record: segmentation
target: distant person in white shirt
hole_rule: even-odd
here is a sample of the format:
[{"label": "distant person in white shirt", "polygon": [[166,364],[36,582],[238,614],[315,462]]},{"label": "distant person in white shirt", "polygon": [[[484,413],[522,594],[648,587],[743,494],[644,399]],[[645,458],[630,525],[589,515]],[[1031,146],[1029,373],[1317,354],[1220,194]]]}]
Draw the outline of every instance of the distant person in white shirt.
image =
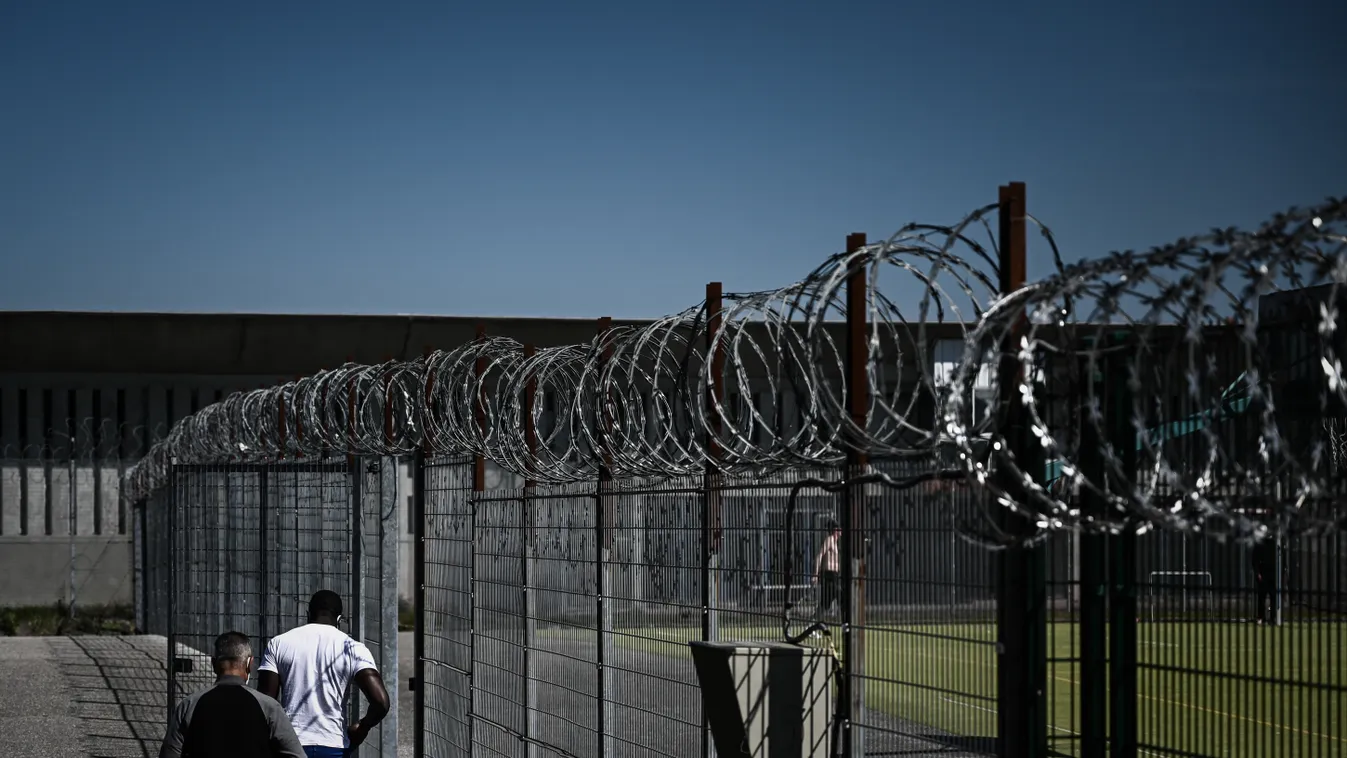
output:
[{"label": "distant person in white shirt", "polygon": [[[363,742],[371,729],[383,719],[389,710],[389,697],[370,650],[336,627],[342,618],[342,604],[338,594],[328,590],[320,590],[313,595],[309,604],[308,623],[273,638],[268,645],[258,669],[258,689],[279,701],[288,715],[308,758],[344,758]],[[366,713],[355,725],[346,726],[346,693],[353,680],[368,702]]]}]

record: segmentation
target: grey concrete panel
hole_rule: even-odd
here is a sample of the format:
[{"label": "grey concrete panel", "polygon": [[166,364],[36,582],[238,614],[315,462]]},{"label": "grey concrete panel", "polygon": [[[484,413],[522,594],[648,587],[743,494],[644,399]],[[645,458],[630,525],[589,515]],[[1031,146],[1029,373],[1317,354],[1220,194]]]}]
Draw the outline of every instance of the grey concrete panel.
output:
[{"label": "grey concrete panel", "polygon": [[75,528],[77,534],[90,536],[98,534],[96,513],[98,506],[98,488],[94,487],[96,454],[94,448],[95,430],[101,421],[93,417],[93,391],[88,388],[75,388],[75,407],[70,410],[75,429],[73,444],[74,457],[76,461],[76,491]]},{"label": "grey concrete panel", "polygon": [[[26,393],[26,407],[20,408],[20,412],[26,419],[26,435],[20,442],[20,456],[37,459],[47,444],[42,407],[43,394],[41,389],[29,389]],[[46,535],[46,499],[45,492],[46,480],[38,464],[36,477],[33,466],[29,466],[26,474],[28,487],[25,499],[26,515],[23,526],[26,534],[33,535]]]},{"label": "grey concrete panel", "polygon": [[[69,599],[69,583],[72,563],[71,538],[30,539],[21,537],[2,537],[0,541],[0,606],[45,605]],[[120,536],[106,537],[74,537],[75,599],[80,604],[131,603],[133,598],[130,539]]]},{"label": "grey concrete panel", "polygon": [[95,486],[97,470],[94,463],[83,465],[77,465],[74,472],[76,505],[75,514],[76,519],[75,523],[76,533],[82,536],[97,536],[95,514],[98,503],[98,498],[101,493],[100,488]]},{"label": "grey concrete panel", "polygon": [[36,462],[30,462],[26,466],[23,474],[27,490],[24,500],[26,504],[26,519],[22,526],[26,535],[33,536],[47,536],[46,519],[46,478],[43,466]]},{"label": "grey concrete panel", "polygon": [[20,470],[15,462],[22,456],[18,446],[18,421],[19,411],[17,386],[6,378],[0,376],[0,535],[18,535],[21,530],[20,521],[21,507],[20,503],[21,489],[19,482]]},{"label": "grey concrete panel", "polygon": [[99,463],[97,473],[100,483],[98,504],[101,514],[101,535],[119,535],[120,514],[121,506],[120,499],[120,482],[121,472],[119,468],[119,462],[115,460],[104,460]]},{"label": "grey concrete panel", "polygon": [[0,536],[16,536],[20,534],[20,517],[21,511],[20,500],[22,493],[21,478],[23,474],[21,466],[9,461],[0,461]]},{"label": "grey concrete panel", "polygon": [[72,487],[72,469],[65,461],[53,462],[48,476],[50,496],[46,504],[50,511],[51,536],[65,537],[72,534],[73,524],[72,506],[74,502]]}]

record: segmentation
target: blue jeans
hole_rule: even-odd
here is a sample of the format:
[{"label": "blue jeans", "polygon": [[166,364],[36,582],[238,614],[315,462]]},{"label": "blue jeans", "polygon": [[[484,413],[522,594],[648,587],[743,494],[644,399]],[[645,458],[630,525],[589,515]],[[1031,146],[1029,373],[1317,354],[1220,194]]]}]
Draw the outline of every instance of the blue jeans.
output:
[{"label": "blue jeans", "polygon": [[304,746],[305,755],[309,758],[346,758],[349,754],[348,750],[341,748],[322,746]]}]

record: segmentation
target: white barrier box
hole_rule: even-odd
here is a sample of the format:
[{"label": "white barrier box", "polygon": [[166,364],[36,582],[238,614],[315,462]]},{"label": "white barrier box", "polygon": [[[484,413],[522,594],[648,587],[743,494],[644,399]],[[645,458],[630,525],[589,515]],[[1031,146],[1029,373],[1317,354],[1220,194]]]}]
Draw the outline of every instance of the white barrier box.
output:
[{"label": "white barrier box", "polygon": [[832,717],[830,678],[834,660],[828,650],[776,642],[690,641],[690,645],[718,758],[826,758],[830,753]]}]

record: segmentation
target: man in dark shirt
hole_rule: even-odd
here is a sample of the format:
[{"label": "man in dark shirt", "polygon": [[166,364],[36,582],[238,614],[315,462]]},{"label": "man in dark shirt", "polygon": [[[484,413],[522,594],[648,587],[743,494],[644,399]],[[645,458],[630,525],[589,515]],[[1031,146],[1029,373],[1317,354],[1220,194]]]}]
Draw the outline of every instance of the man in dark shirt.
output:
[{"label": "man in dark shirt", "polygon": [[240,632],[227,632],[216,638],[211,662],[218,679],[213,686],[193,694],[177,704],[171,715],[167,731],[159,754],[159,758],[305,758],[304,751],[289,720],[279,702],[245,685],[252,668],[253,657],[249,638]]}]

